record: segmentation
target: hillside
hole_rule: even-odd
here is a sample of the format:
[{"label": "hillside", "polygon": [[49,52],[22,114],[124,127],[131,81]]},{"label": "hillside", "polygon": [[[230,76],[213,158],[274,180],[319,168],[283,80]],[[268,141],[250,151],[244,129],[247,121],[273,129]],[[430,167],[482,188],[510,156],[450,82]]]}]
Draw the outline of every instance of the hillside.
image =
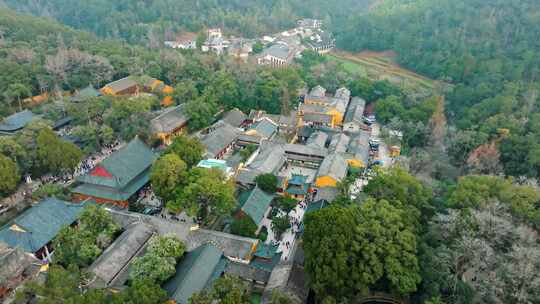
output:
[{"label": "hillside", "polygon": [[372,0],[342,0],[330,2],[319,0],[296,0],[292,1],[272,0],[178,0],[174,1],[160,0],[149,1],[133,0],[112,1],[102,0],[69,1],[61,0],[39,1],[35,0],[4,0],[5,5],[20,12],[41,16],[51,17],[67,25],[92,32],[102,37],[122,39],[132,43],[143,43],[150,46],[156,46],[164,39],[171,39],[179,30],[198,31],[208,27],[223,27],[232,33],[248,37],[280,31],[295,24],[299,16],[323,18],[327,23],[343,24],[352,9],[357,12],[367,10]]},{"label": "hillside", "polygon": [[367,16],[356,17],[337,34],[339,47],[352,52],[367,50],[383,51],[390,50],[397,52],[399,64],[427,76],[455,84],[455,89],[447,95],[446,111],[449,118],[462,132],[454,135],[453,141],[456,164],[463,166],[463,155],[467,156],[474,147],[500,136],[501,129],[508,129],[510,134],[499,147],[506,174],[536,177],[540,175],[540,160],[537,156],[540,149],[534,142],[540,142],[540,135],[534,125],[538,124],[540,108],[538,98],[538,80],[540,76],[540,2],[533,0],[508,1],[502,0],[489,1],[479,0],[388,0],[378,2]]}]

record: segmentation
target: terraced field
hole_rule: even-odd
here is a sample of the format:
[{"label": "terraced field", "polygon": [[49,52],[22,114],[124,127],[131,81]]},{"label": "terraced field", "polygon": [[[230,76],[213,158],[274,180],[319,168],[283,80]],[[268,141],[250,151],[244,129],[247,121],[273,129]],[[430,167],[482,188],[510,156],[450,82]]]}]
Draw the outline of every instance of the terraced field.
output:
[{"label": "terraced field", "polygon": [[341,51],[334,51],[328,55],[329,59],[343,64],[345,69],[349,72],[375,80],[381,80],[385,79],[397,85],[417,92],[428,93],[444,88],[448,85],[439,81],[434,80],[418,74],[406,69],[402,68],[394,62],[395,54],[391,52],[363,52],[354,54]]}]

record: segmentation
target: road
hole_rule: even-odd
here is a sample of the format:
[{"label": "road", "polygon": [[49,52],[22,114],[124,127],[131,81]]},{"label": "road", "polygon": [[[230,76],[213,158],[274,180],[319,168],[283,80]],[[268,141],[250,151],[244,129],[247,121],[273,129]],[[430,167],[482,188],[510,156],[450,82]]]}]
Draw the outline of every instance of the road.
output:
[{"label": "road", "polygon": [[[379,140],[379,148],[378,157],[375,159],[382,161],[382,168],[388,168],[393,164],[394,160],[390,156],[390,151],[387,145],[380,136],[381,128],[380,123],[375,123],[372,125],[372,129],[370,138]],[[351,198],[355,199],[361,191],[362,191],[363,187],[367,185],[369,181],[369,177],[363,176],[359,178],[351,185],[350,190]]]},{"label": "road", "polygon": [[378,160],[382,161],[385,168],[389,167],[393,164],[393,160],[390,156],[389,148],[380,136],[380,133],[381,127],[379,123],[375,123],[372,125],[372,129],[371,138],[376,139],[378,139],[380,143]]}]

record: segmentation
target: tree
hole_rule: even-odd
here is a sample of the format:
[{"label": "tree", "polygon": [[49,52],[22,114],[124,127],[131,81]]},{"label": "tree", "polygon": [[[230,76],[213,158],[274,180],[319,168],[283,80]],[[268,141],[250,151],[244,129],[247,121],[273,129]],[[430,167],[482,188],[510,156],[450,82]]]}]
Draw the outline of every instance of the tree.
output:
[{"label": "tree", "polygon": [[21,177],[16,163],[14,163],[11,159],[7,157],[0,153],[0,195],[7,195],[16,189]]},{"label": "tree", "polygon": [[23,285],[23,289],[17,290],[16,297],[16,303],[30,303],[30,300],[40,297],[40,302],[47,303],[57,303],[62,302],[63,299],[70,299],[74,300],[80,296],[79,287],[81,280],[81,275],[79,270],[76,266],[71,266],[66,269],[57,265],[52,265],[49,269],[44,284],[42,285],[34,281],[31,281]]},{"label": "tree", "polygon": [[179,198],[175,202],[171,202],[166,206],[170,210],[178,212],[183,209],[191,216],[197,215],[203,219],[208,221],[208,216],[219,216],[229,214],[236,205],[236,201],[234,197],[234,185],[232,180],[227,180],[222,171],[215,169],[195,168],[192,171],[189,183],[183,190]]},{"label": "tree", "polygon": [[21,135],[16,136],[18,137],[7,137],[9,136],[0,137],[0,153],[9,158],[17,164],[21,174],[27,173],[33,165],[32,152],[27,145],[25,149],[19,140]]},{"label": "tree", "polygon": [[355,284],[359,279],[358,274],[351,271],[352,263],[350,258],[351,246],[353,242],[357,220],[355,212],[350,208],[331,206],[327,208],[307,214],[304,222],[305,228],[303,238],[303,245],[305,256],[305,271],[309,278],[310,287],[314,290],[318,297],[323,298],[331,296],[337,299],[341,299],[353,293],[355,289]]},{"label": "tree", "polygon": [[199,95],[199,92],[193,81],[189,80],[185,80],[178,83],[175,87],[174,91],[173,96],[177,104],[183,104],[193,100],[197,99]]},{"label": "tree", "polygon": [[251,145],[248,145],[243,149],[239,152],[242,158],[242,161],[245,162],[249,159],[254,152],[259,148],[255,145],[249,144]]},{"label": "tree", "polygon": [[386,171],[379,171],[375,177],[364,187],[363,191],[370,196],[378,200],[385,200],[406,211],[409,216],[407,218],[414,226],[419,220],[426,222],[432,216],[434,211],[431,203],[432,197],[432,193],[430,189],[423,185],[420,181],[403,169],[399,168],[393,168]]},{"label": "tree", "polygon": [[216,303],[231,304],[246,304],[250,303],[249,299],[249,295],[247,291],[247,287],[243,281],[235,277],[226,275],[221,277],[214,282],[210,291],[203,291],[193,294],[189,301],[190,304],[208,304],[218,302]]},{"label": "tree", "polygon": [[256,177],[255,181],[258,187],[265,191],[269,193],[275,193],[277,190],[278,179],[275,175],[271,173],[266,173],[268,174],[262,174]]},{"label": "tree", "polygon": [[82,158],[82,152],[78,147],[71,143],[60,139],[52,130],[46,128],[39,131],[36,140],[36,161],[40,172],[45,173],[49,172],[53,174],[58,174],[74,170]]},{"label": "tree", "polygon": [[410,224],[403,218],[405,213],[384,200],[377,201],[369,198],[359,206],[343,207],[333,206],[306,215],[304,237],[305,265],[306,272],[310,278],[310,285],[321,298],[331,297],[338,301],[366,293],[371,289],[383,290],[405,294],[413,293],[421,279],[416,254],[416,237]]},{"label": "tree", "polygon": [[53,244],[55,249],[54,262],[64,266],[75,265],[79,267],[87,267],[101,254],[102,250],[109,246],[114,239],[115,235],[119,230],[118,226],[114,221],[109,213],[101,207],[93,205],[88,205],[84,210],[79,219],[80,223],[78,227],[64,227],[54,239]]},{"label": "tree", "polygon": [[56,184],[44,184],[37,190],[32,193],[32,198],[35,200],[39,200],[37,201],[50,197],[55,197],[62,200],[69,201],[70,197],[70,194],[68,189],[60,185]]},{"label": "tree", "polygon": [[263,51],[264,47],[262,43],[259,41],[257,41],[253,46],[252,48],[253,54],[259,54]]},{"label": "tree", "polygon": [[179,158],[185,162],[188,168],[192,168],[193,166],[197,165],[200,160],[202,160],[203,156],[205,152],[205,148],[201,142],[197,139],[186,135],[181,135],[173,139],[173,143],[169,146],[165,152],[165,154],[171,153],[176,154]]},{"label": "tree", "polygon": [[243,216],[243,217],[235,219],[231,225],[231,233],[237,235],[254,238],[256,237],[257,226],[255,222],[248,216]]},{"label": "tree", "polygon": [[32,280],[26,283],[16,292],[15,303],[34,303],[38,298],[37,303],[65,303],[98,304],[104,303],[119,304],[151,304],[164,303],[167,299],[166,292],[160,288],[160,286],[150,281],[136,280],[132,282],[130,286],[117,293],[110,293],[104,289],[93,289],[83,292],[82,286],[88,283],[89,278],[76,267],[72,265],[66,269],[57,265],[52,265],[48,271],[45,281],[42,283]]},{"label": "tree", "polygon": [[177,194],[185,184],[188,172],[186,163],[176,154],[166,154],[158,159],[152,166],[150,174],[150,179],[154,192],[166,202],[174,199]]},{"label": "tree", "polygon": [[272,291],[272,295],[271,297],[270,304],[293,304],[298,302],[296,301],[291,298],[286,294],[282,292],[281,292],[276,289]]},{"label": "tree", "polygon": [[101,254],[102,250],[97,245],[94,237],[90,233],[70,227],[63,227],[53,241],[53,245],[55,249],[54,254],[54,260],[55,264],[59,264],[65,266],[75,265],[79,267],[87,267]]},{"label": "tree", "polygon": [[288,215],[277,215],[272,218],[271,226],[276,236],[276,239],[280,239],[282,235],[287,229],[291,228],[291,226],[290,219]]},{"label": "tree", "polygon": [[298,205],[298,201],[292,198],[288,197],[278,197],[276,201],[277,204],[276,204],[278,208],[286,214],[288,214]]},{"label": "tree", "polygon": [[378,201],[371,199],[366,201],[358,209],[358,224],[356,225],[353,245],[351,254],[354,260],[351,272],[360,274],[357,284],[369,288],[382,279],[389,284],[390,291],[405,295],[416,291],[417,285],[421,280],[416,253],[416,238],[413,228],[403,218],[405,213],[384,200]]},{"label": "tree", "polygon": [[6,92],[5,93],[8,98],[17,101],[19,106],[19,110],[22,111],[22,104],[21,99],[27,97],[31,95],[31,90],[25,85],[21,83],[16,83],[9,85]]},{"label": "tree", "polygon": [[169,258],[173,258],[177,261],[183,256],[186,249],[185,244],[174,235],[167,235],[163,236],[155,236],[151,239],[147,248],[148,253],[157,255],[161,257]]},{"label": "tree", "polygon": [[155,236],[151,239],[146,253],[144,256],[135,258],[130,269],[129,277],[133,280],[147,280],[159,284],[164,282],[173,275],[176,271],[175,267],[177,262],[183,255],[186,249],[186,245],[175,236],[171,235],[169,236]]},{"label": "tree", "polygon": [[[79,221],[80,221],[79,229],[95,237],[97,239],[100,235],[110,240],[114,237],[114,235],[121,229],[114,221],[110,213],[106,211],[103,207],[94,205],[88,205],[84,210],[80,217]],[[102,249],[106,248],[109,244],[103,244]]]},{"label": "tree", "polygon": [[152,253],[148,253],[141,257],[135,258],[130,268],[129,275],[130,279],[133,280],[139,279],[142,280],[146,280],[160,284],[164,282],[169,278],[175,274],[176,270],[175,266],[176,264],[175,259],[170,257],[163,257]]},{"label": "tree", "polygon": [[204,92],[204,94],[196,99],[191,101],[187,102],[184,109],[186,113],[190,118],[189,125],[190,130],[199,130],[209,126],[213,120],[215,115],[218,110],[217,104],[217,100],[215,96]]},{"label": "tree", "polygon": [[113,295],[112,304],[150,304],[165,303],[168,298],[165,290],[161,289],[160,285],[153,282],[149,280],[142,280],[136,279],[130,283],[132,284],[118,294]]}]

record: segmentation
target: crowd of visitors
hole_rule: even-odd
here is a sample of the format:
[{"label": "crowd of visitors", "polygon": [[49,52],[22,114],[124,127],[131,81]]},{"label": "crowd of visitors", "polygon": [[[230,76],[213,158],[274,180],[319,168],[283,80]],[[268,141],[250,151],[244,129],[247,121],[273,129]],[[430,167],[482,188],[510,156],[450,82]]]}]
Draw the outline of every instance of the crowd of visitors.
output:
[{"label": "crowd of visitors", "polygon": [[46,175],[40,178],[40,180],[43,184],[48,183],[59,183],[65,185],[69,185],[74,181],[76,177],[84,175],[90,172],[99,163],[121,148],[125,144],[119,141],[116,141],[108,145],[104,145],[101,151],[91,155],[81,161],[79,165],[75,169],[73,173],[67,173],[61,176]]}]

